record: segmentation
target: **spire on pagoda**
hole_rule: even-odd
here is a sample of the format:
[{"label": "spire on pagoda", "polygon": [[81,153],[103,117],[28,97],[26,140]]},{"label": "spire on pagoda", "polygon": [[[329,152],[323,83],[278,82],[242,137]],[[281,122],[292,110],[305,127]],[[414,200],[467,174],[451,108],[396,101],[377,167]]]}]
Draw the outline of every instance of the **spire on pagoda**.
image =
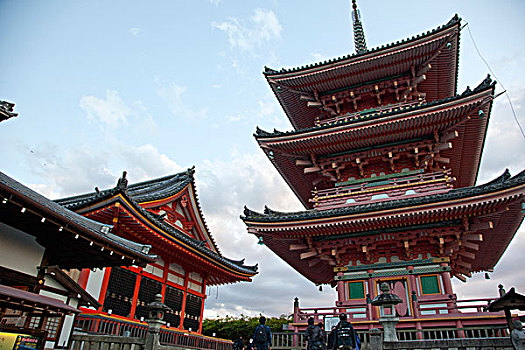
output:
[{"label": "spire on pagoda", "polygon": [[352,0],[352,9],[353,7],[352,16],[354,36],[354,42],[356,53],[359,54],[363,53],[367,51],[366,41],[365,39],[363,27],[360,18],[360,13],[357,7],[356,0]]}]

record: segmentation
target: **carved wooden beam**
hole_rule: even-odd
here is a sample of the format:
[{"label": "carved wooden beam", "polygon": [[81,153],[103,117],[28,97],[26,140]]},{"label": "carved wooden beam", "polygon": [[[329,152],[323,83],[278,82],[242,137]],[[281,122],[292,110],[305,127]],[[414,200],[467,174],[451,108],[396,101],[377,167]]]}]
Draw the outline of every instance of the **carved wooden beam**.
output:
[{"label": "carved wooden beam", "polygon": [[470,224],[469,231],[474,232],[482,230],[494,229],[494,225],[492,221],[488,221],[486,222],[479,222]]},{"label": "carved wooden beam", "polygon": [[458,273],[459,274],[454,274],[454,277],[458,278],[460,281],[465,282],[468,280],[462,275]]},{"label": "carved wooden beam", "polygon": [[318,255],[319,254],[315,251],[308,251],[310,252],[301,253],[300,255],[300,259],[305,259],[313,257]]},{"label": "carved wooden beam", "polygon": [[290,251],[301,250],[307,249],[309,248],[307,244],[290,244],[289,249]]},{"label": "carved wooden beam", "polygon": [[463,238],[470,241],[483,241],[483,235],[481,234],[466,234],[468,235],[464,235]]},{"label": "carved wooden beam", "polygon": [[471,249],[472,250],[478,251],[479,249],[479,244],[474,243],[465,241],[462,241],[461,246],[467,248]]},{"label": "carved wooden beam", "polygon": [[459,250],[458,253],[458,255],[463,256],[463,257],[471,259],[471,260],[475,260],[475,254],[468,252],[464,250]]},{"label": "carved wooden beam", "polygon": [[308,266],[311,267],[312,267],[320,263],[321,261],[322,260],[315,258],[317,259],[313,259],[309,261],[308,262]]}]

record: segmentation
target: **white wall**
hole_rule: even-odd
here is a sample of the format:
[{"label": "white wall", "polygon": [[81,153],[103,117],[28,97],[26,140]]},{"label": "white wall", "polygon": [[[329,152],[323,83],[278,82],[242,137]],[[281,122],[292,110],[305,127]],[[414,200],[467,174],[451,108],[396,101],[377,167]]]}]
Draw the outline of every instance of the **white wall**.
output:
[{"label": "white wall", "polygon": [[85,290],[97,300],[99,300],[101,288],[102,288],[102,284],[105,271],[105,268],[101,269],[95,269],[95,271],[90,271],[90,272],[86,287]]},{"label": "white wall", "polygon": [[37,243],[35,237],[14,228],[3,223],[0,223],[0,266],[16,270],[36,277],[38,271],[37,268],[41,263],[45,248]]}]

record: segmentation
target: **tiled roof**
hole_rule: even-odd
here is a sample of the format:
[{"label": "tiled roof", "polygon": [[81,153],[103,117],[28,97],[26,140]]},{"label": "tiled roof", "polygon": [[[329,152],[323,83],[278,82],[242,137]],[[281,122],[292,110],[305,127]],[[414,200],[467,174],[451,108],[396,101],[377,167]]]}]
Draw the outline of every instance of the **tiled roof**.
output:
[{"label": "tiled roof", "polygon": [[453,189],[446,193],[436,194],[429,196],[425,196],[366,204],[334,209],[322,210],[310,210],[295,212],[284,213],[275,211],[265,207],[264,213],[260,213],[249,209],[245,206],[244,213],[241,217],[242,221],[261,222],[281,222],[286,221],[290,222],[308,219],[329,218],[354,214],[367,213],[385,210],[401,208],[427,204],[432,203],[436,203],[465,198],[486,194],[525,184],[525,170],[512,177],[507,169],[501,176],[483,185],[463,188]]},{"label": "tiled roof", "polygon": [[[71,227],[76,227],[86,234],[95,239],[103,241],[114,247],[118,247],[142,260],[149,262],[153,261],[156,257],[148,254],[150,246],[136,243],[122,238],[110,232],[113,226],[100,223],[84,217],[68,209],[41,195],[18,182],[0,171],[0,188],[8,194],[13,193],[18,198],[28,205],[40,207],[48,218],[54,218],[56,221],[68,223]],[[4,198],[6,202],[10,200],[9,198]]]},{"label": "tiled roof", "polygon": [[418,35],[399,41],[394,42],[374,48],[358,53],[351,54],[328,60],[303,66],[292,68],[283,68],[280,70],[276,70],[266,67],[263,73],[267,76],[271,76],[285,73],[296,72],[307,69],[318,67],[343,61],[372,53],[380,53],[380,51],[411,42],[431,35],[444,29],[449,28],[461,22],[461,19],[456,13],[453,18],[446,24]]},{"label": "tiled roof", "polygon": [[18,116],[18,114],[13,112],[13,108],[15,104],[5,101],[0,100],[0,122],[7,119]]},{"label": "tiled roof", "polygon": [[468,96],[473,95],[481,91],[495,88],[496,82],[492,80],[489,74],[477,87],[472,90],[467,86],[464,92],[455,96],[449,97],[439,100],[435,100],[430,102],[412,105],[397,109],[363,115],[358,118],[349,118],[333,124],[325,124],[308,128],[283,132],[275,129],[271,132],[266,131],[256,126],[256,132],[253,134],[256,139],[260,139],[276,137],[286,135],[298,135],[312,131],[325,130],[335,127],[339,127],[343,125],[347,125],[379,119],[398,114],[407,113],[457,100],[461,99]]},{"label": "tiled roof", "polygon": [[[168,197],[179,192],[190,183],[194,180],[193,177],[194,170],[191,168],[186,171],[156,179],[145,181],[127,186],[126,191],[129,197],[139,203],[157,200]],[[98,201],[102,198],[109,198],[120,190],[116,187],[107,190],[69,197],[56,200],[57,203],[69,209],[74,209],[82,207],[94,201]]]},{"label": "tiled roof", "polygon": [[[206,257],[219,262],[242,273],[256,275],[258,266],[245,266],[243,261],[236,261],[223,257],[210,235],[213,244],[216,249],[216,253],[205,246],[204,242],[191,237],[172,226],[164,222],[161,217],[141,207],[140,203],[166,198],[178,193],[194,181],[194,167],[183,172],[160,178],[129,185],[125,188],[118,185],[114,188],[92,193],[60,199],[55,201],[69,209],[77,209],[95,204],[111,198],[120,194],[132,205],[134,209],[146,218],[150,223],[179,240],[185,243]],[[196,199],[198,212],[201,213],[201,209]]]}]

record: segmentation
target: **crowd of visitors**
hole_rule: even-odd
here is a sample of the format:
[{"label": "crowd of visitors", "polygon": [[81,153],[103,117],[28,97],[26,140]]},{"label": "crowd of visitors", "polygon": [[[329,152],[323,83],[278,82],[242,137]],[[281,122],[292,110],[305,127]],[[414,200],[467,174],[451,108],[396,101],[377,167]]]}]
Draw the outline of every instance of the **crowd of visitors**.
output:
[{"label": "crowd of visitors", "polygon": [[[360,350],[360,340],[351,323],[347,321],[347,315],[343,313],[339,315],[339,323],[333,327],[328,337],[325,330],[324,324],[320,322],[316,325],[314,318],[308,318],[308,326],[306,330],[306,338],[308,343],[307,350]],[[271,344],[272,336],[270,328],[266,324],[266,318],[262,315],[259,319],[259,325],[255,328],[253,337],[245,342],[241,335],[233,344],[233,350],[271,350],[272,342]]]}]

